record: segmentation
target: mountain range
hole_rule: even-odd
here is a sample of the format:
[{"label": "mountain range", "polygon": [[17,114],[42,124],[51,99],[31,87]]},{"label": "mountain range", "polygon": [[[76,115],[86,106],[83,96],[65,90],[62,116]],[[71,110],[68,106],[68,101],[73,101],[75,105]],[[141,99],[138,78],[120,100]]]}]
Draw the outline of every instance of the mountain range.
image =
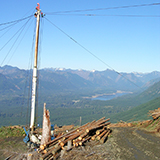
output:
[{"label": "mountain range", "polygon": [[[125,120],[135,115],[134,113],[144,108],[146,116],[146,113],[149,108],[153,109],[157,107],[157,102],[155,106],[150,106],[155,102],[149,103],[149,101],[159,97],[160,91],[160,72],[157,71],[149,73],[117,73],[113,70],[97,71],[75,70],[67,69],[63,69],[45,68],[38,71],[39,79],[39,90],[42,94],[39,99],[39,106],[38,111],[40,115],[42,115],[43,102],[46,102],[51,114],[51,121],[55,124],[69,124],[73,123],[77,124],[78,117],[82,116],[84,123],[88,121],[106,116],[112,118],[112,122],[116,120],[122,119],[122,121],[125,116],[127,118]],[[30,102],[28,100],[27,96],[23,96],[25,90],[30,88],[31,93],[32,70],[28,70],[20,69],[16,67],[9,66],[5,66],[0,68],[0,125],[19,124],[26,124],[25,120],[28,116],[28,109]],[[130,94],[114,99],[107,101],[100,101],[88,99],[83,98],[86,96],[90,96],[98,94],[109,93],[114,93],[118,90],[129,92],[134,92],[134,94]],[[136,109],[133,109],[139,105],[143,105]],[[145,111],[146,105],[151,105],[146,109]],[[129,117],[123,115],[125,115],[124,110]],[[141,89],[141,93],[136,91]],[[42,116],[39,117],[40,120],[42,120]],[[140,117],[136,117],[137,119]]]},{"label": "mountain range", "polygon": [[[133,91],[137,90],[142,87],[146,89],[147,88],[160,80],[160,72],[156,71],[149,73],[123,73],[125,72],[118,73],[113,70],[97,71],[77,70],[57,68],[47,68],[39,70],[39,87],[42,91],[43,92],[50,94],[54,92],[63,92],[83,90],[93,90],[97,89],[106,90],[110,90],[114,91],[118,90],[129,91]],[[20,69],[16,67],[8,66],[7,65],[3,67],[0,67],[0,93],[7,94],[12,93],[16,94],[20,94],[24,91],[24,87],[29,87],[31,83],[32,75],[32,70],[28,70]]]}]

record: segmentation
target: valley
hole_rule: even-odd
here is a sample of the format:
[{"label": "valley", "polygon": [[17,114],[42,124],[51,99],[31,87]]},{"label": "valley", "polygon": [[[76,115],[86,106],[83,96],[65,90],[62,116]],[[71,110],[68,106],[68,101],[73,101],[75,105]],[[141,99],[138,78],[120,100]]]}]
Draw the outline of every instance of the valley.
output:
[{"label": "valley", "polygon": [[[114,82],[117,80],[108,81],[108,79],[103,76],[100,78],[97,74],[88,77],[85,70],[85,77],[79,76],[79,70],[76,76],[73,72],[55,71],[59,73],[47,70],[46,72],[42,70],[42,74],[40,77],[38,93],[38,106],[36,112],[36,124],[40,124],[42,128],[42,115],[44,102],[50,113],[50,123],[58,126],[71,125],[79,126],[98,119],[102,117],[110,118],[112,133],[105,144],[98,144],[97,141],[91,142],[87,142],[86,145],[81,148],[73,148],[70,152],[64,153],[65,159],[70,159],[74,157],[86,159],[136,159],[156,159],[160,156],[158,151],[159,147],[158,137],[141,129],[151,129],[150,132],[156,132],[158,135],[156,128],[159,123],[159,119],[152,121],[152,117],[148,117],[148,111],[158,108],[160,101],[160,87],[159,74],[158,72],[153,76],[141,79],[137,79],[136,85],[140,85],[140,88],[137,89],[126,82],[122,80],[116,83]],[[0,120],[1,134],[3,134],[3,129],[8,128],[2,126],[12,126],[16,125],[25,126],[29,124],[30,116],[30,107],[31,99],[27,96],[31,94],[30,83],[28,79],[24,79],[27,77],[28,71],[12,67],[7,67],[7,69],[3,70],[0,75],[0,95],[1,93],[0,102]],[[11,137],[6,137],[0,138],[1,143],[0,148],[1,157],[5,158],[12,155],[16,157],[26,155],[26,152],[30,152],[22,141],[24,132],[21,128],[21,136],[15,138]],[[2,136],[8,134],[13,134],[13,130],[11,129]],[[145,124],[144,120],[149,120],[154,124]],[[109,99],[102,99],[109,95]],[[126,127],[129,123],[132,127]],[[4,86],[5,82],[7,82],[7,86]]]},{"label": "valley", "polygon": [[[157,108],[159,101],[160,85],[158,81],[160,76],[160,72],[146,73],[148,74],[122,73],[129,77],[136,85],[140,85],[141,88],[134,89],[137,87],[130,83],[121,77],[121,78],[112,70],[89,72],[91,71],[77,70],[69,70],[65,69],[61,70],[57,69],[40,69],[38,96],[38,106],[36,111],[37,119],[37,123],[41,125],[42,121],[43,106],[45,102],[48,109],[49,109],[51,117],[51,123],[59,125],[67,125],[71,124],[78,125],[80,117],[82,117],[82,124],[104,116],[111,118],[111,122],[116,122],[120,120],[128,121],[132,119],[135,120],[139,120],[148,119],[147,114],[148,110]],[[8,66],[0,67],[0,126],[13,125],[18,125],[20,124],[25,125],[29,123],[30,115],[30,98],[27,97],[31,94],[31,81],[27,79],[32,75],[32,70],[23,70],[16,67]],[[101,100],[95,99],[101,96],[108,96],[114,99],[105,100],[107,99]],[[114,98],[116,94],[126,94],[122,96]],[[140,111],[144,112],[143,117]],[[152,100],[152,103],[148,102]]]}]

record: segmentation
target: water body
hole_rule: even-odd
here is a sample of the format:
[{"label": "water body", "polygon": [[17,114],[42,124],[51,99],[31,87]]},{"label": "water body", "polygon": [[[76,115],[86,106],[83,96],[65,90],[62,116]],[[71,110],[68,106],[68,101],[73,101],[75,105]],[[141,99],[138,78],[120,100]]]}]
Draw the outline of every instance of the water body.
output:
[{"label": "water body", "polygon": [[115,94],[111,95],[113,94],[109,95],[106,95],[98,96],[94,98],[91,98],[91,100],[98,100],[105,101],[113,99],[127,94],[129,93],[117,93]]}]

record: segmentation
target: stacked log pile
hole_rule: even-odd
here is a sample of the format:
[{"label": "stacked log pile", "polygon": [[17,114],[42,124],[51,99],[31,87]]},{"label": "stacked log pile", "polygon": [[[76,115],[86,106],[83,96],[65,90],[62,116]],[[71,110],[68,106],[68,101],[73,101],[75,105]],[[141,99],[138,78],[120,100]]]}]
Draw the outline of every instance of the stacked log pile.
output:
[{"label": "stacked log pile", "polygon": [[160,118],[159,120],[160,114],[160,108],[157,109],[149,111],[149,115],[152,116],[153,120],[153,124],[151,125],[155,125],[155,130],[158,132],[160,132]]},{"label": "stacked log pile", "polygon": [[154,120],[159,118],[160,116],[160,108],[150,111],[149,112],[149,113],[152,117]]},{"label": "stacked log pile", "polygon": [[119,122],[117,123],[113,123],[109,126],[112,127],[131,127],[135,126],[131,123],[123,122]]},{"label": "stacked log pile", "polygon": [[54,127],[55,132],[60,133],[61,133],[67,130],[69,131],[73,129],[74,127],[74,125],[60,126],[59,128],[56,124]]},{"label": "stacked log pile", "polygon": [[100,119],[99,120],[90,122],[84,125],[65,134],[55,138],[55,139],[51,141],[46,144],[41,145],[38,151],[38,152],[40,155],[40,160],[45,160],[52,159],[56,158],[61,150],[66,150],[68,151],[74,147],[82,146],[84,143],[90,140],[98,140],[101,142],[99,143],[104,143],[106,140],[111,131],[108,126],[111,123],[107,121],[111,120],[109,119],[105,119],[105,117],[104,117]]}]

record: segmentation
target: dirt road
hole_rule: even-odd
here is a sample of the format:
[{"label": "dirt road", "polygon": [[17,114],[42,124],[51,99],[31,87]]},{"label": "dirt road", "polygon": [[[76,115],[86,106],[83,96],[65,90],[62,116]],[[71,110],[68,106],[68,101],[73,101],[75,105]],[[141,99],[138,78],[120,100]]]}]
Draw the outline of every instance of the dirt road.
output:
[{"label": "dirt road", "polygon": [[157,137],[153,134],[148,133],[144,131],[134,128],[114,128],[113,131],[112,137],[107,140],[109,141],[105,143],[106,147],[109,147],[110,151],[112,151],[114,156],[113,155],[113,159],[117,159],[130,160],[134,159],[141,160],[156,160],[160,159],[160,137]]},{"label": "dirt road", "polygon": [[159,160],[160,158],[160,137],[157,137],[153,134],[148,133],[144,131],[134,128],[130,128],[126,127],[128,128],[112,128],[113,132],[110,138],[109,137],[106,143],[101,145],[95,142],[90,142],[83,148],[82,148],[74,149],[68,153],[64,154],[64,156],[60,159],[67,160],[71,159],[78,160],[82,159],[99,160]]}]

